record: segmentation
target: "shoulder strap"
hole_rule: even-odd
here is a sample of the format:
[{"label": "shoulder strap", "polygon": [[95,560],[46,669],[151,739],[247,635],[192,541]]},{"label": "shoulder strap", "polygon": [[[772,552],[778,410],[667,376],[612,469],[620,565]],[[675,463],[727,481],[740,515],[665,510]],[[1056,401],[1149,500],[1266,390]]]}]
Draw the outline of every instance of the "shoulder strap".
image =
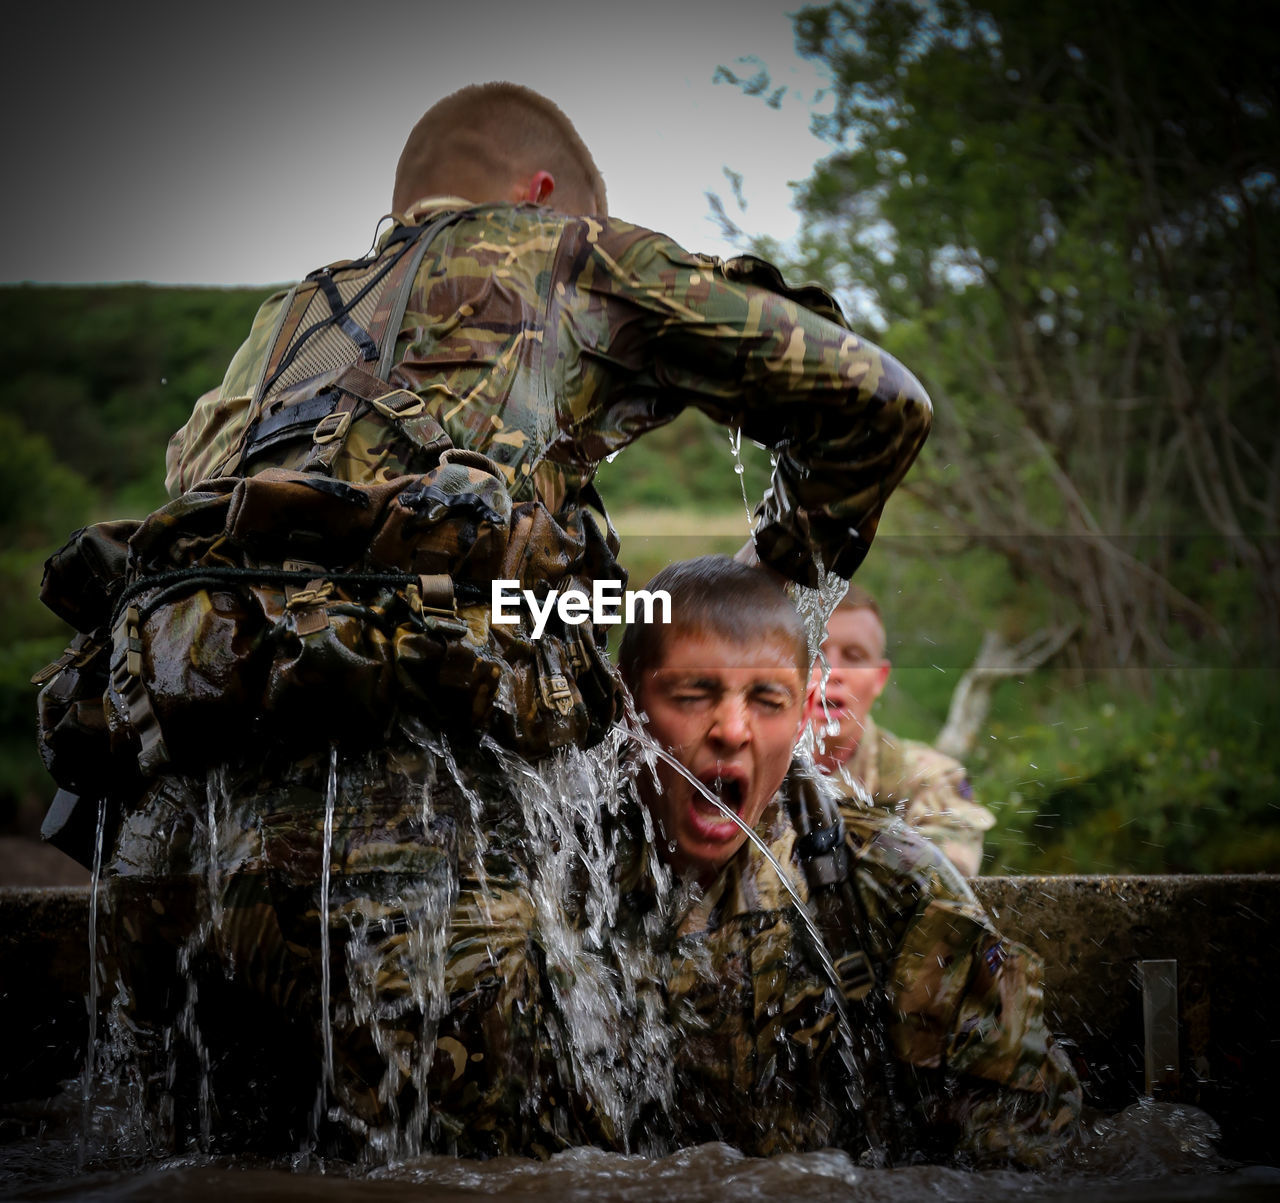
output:
[{"label": "shoulder strap", "polygon": [[[276,443],[316,429],[329,442],[349,424],[351,411],[372,393],[379,395],[388,390],[370,384],[384,384],[393,364],[396,339],[421,260],[437,233],[466,211],[450,211],[425,226],[397,226],[379,252],[362,260],[339,262],[313,272],[294,289],[284,306],[259,376],[244,437],[218,469],[216,475],[240,475],[251,457]],[[345,378],[361,380],[362,386],[353,391],[332,387]],[[305,383],[314,379],[316,387],[308,389]]]}]

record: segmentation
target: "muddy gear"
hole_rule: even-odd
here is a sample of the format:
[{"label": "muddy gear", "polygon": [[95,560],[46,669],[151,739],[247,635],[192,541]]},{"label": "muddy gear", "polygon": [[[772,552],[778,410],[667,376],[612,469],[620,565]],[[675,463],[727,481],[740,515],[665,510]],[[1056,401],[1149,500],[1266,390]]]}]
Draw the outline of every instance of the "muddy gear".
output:
[{"label": "muddy gear", "polygon": [[[556,520],[537,499],[515,504],[497,464],[476,452],[457,450],[414,393],[390,388],[360,365],[376,358],[385,372],[416,268],[434,233],[459,215],[447,214],[427,227],[399,227],[372,259],[323,269],[299,286],[277,316],[243,439],[219,468],[236,472],[204,482],[140,524],[114,523],[82,531],[48,565],[41,598],[85,634],[43,675],[41,751],[57,781],[97,796],[131,776],[121,757],[137,759],[136,773],[203,769],[231,748],[248,749],[259,731],[303,755],[337,737],[356,745],[383,738],[398,705],[438,728],[480,730],[534,759],[566,744],[590,745],[608,729],[618,708],[618,686],[590,627],[556,623],[533,641],[527,626],[496,627],[490,623],[489,588],[494,579],[514,580],[544,598],[548,590],[589,589],[595,579],[621,579],[614,537],[579,507]],[[424,470],[355,484],[328,477],[356,422],[364,437],[380,426],[388,443],[407,449],[396,462]],[[105,720],[93,700],[104,682]]]},{"label": "muddy gear", "polygon": [[[125,816],[108,865],[111,903],[103,916],[103,989],[125,1006],[132,1064],[140,1078],[158,1149],[199,1140],[199,1091],[207,1090],[214,1148],[289,1150],[317,1137],[321,1148],[353,1158],[376,1133],[384,1154],[413,1151],[403,1140],[464,1156],[547,1155],[579,1142],[621,1149],[628,1139],[605,1102],[575,1077],[573,1057],[599,1056],[595,1049],[563,1047],[575,1032],[565,1008],[575,989],[574,966],[560,957],[550,969],[538,871],[512,854],[526,836],[511,766],[458,740],[454,755],[419,746],[398,732],[405,754],[341,757],[332,766],[327,753],[300,760],[272,754],[206,781],[177,773],[157,778]],[[322,1088],[328,1108],[343,1118],[312,1133],[313,1107]],[[625,1013],[604,1034],[629,1048]],[[561,916],[571,936],[582,918]],[[323,1085],[329,1043],[333,1074]]]},{"label": "muddy gear", "polygon": [[[247,751],[263,738],[303,756],[339,738],[353,747],[382,740],[398,707],[439,729],[485,732],[533,758],[558,745],[594,743],[613,720],[612,674],[585,628],[559,625],[534,643],[517,628],[490,625],[490,580],[514,578],[530,589],[586,587],[615,564],[607,540],[587,515],[576,532],[554,522],[537,501],[522,503],[514,514],[506,486],[481,456],[447,451],[434,473],[361,486],[275,468],[246,479],[218,478],[158,511],[132,531],[127,546],[130,567],[108,613],[71,602],[66,584],[88,576],[83,560],[102,544],[102,531],[90,531],[51,562],[43,597],[61,616],[114,632],[109,648],[79,637],[100,670],[107,665],[104,725],[80,691],[74,716],[53,707],[82,671],[71,660],[42,692],[43,747],[53,775],[67,788],[109,787],[129,777],[131,758],[142,777],[165,771],[199,771],[231,749]],[[65,727],[81,738],[63,752]]]},{"label": "muddy gear", "polygon": [[[772,489],[761,504],[755,538],[762,560],[796,580],[816,585],[815,549],[828,569],[848,577],[865,555],[885,501],[916,455],[929,429],[931,410],[925,390],[897,360],[848,330],[833,299],[816,287],[789,288],[774,267],[748,256],[726,262],[689,253],[665,237],[613,218],[568,217],[537,206],[485,205],[462,209],[442,200],[424,207],[421,223],[445,222],[430,239],[410,291],[387,383],[417,395],[454,445],[482,452],[497,463],[516,501],[538,497],[554,516],[583,504],[600,461],[692,406],[778,452]],[[219,389],[201,398],[168,450],[168,486],[175,494],[231,465],[258,419],[253,402],[267,370],[288,298],[278,294],[265,303]],[[398,438],[377,413],[356,414],[330,469],[339,478],[364,482],[422,470],[411,438]]]}]

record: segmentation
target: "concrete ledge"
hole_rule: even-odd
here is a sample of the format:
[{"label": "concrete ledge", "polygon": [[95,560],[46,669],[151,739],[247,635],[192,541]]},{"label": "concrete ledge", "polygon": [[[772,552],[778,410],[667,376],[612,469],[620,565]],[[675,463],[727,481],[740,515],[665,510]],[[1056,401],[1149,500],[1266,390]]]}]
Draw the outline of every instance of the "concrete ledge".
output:
[{"label": "concrete ledge", "polygon": [[0,1102],[47,1097],[56,1092],[59,1081],[78,1072],[87,1039],[89,887],[66,886],[38,888],[0,887],[0,1031],[9,1034],[0,1051]]},{"label": "concrete ledge", "polygon": [[[1091,1101],[1106,1109],[1122,1107],[1144,1091],[1144,1042],[1140,964],[1147,960],[1177,960],[1179,1062],[1176,1083],[1162,1089],[1161,1097],[1202,1106],[1224,1129],[1223,1153],[1250,1161],[1272,1156],[1275,1125],[1280,1122],[1280,875],[1251,876],[977,878],[971,884],[1003,933],[1034,948],[1044,959],[1050,1024],[1075,1047]],[[10,1034],[0,1054],[0,1102],[46,1097],[78,1069],[87,1033],[88,888],[0,888],[0,1030]]]},{"label": "concrete ledge", "polygon": [[1158,1097],[1198,1105],[1218,1119],[1224,1130],[1223,1152],[1250,1161],[1274,1156],[1274,1129],[1280,1121],[1280,876],[1205,876],[986,878],[971,883],[1001,931],[1035,949],[1045,959],[1047,1010],[1052,1028],[1077,1046],[1086,1075],[1087,1098],[1108,1110],[1139,1098],[1145,1087],[1143,998],[1140,975],[1142,961],[1177,961],[1178,1083],[1158,1091]]}]

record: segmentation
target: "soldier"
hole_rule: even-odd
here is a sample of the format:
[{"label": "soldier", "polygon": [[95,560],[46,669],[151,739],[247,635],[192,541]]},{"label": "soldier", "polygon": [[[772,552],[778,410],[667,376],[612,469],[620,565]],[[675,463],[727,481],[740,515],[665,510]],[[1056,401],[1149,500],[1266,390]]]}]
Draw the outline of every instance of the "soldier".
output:
[{"label": "soldier", "polygon": [[829,668],[825,677],[821,661],[814,667],[808,699],[808,716],[820,739],[816,762],[842,796],[855,806],[868,800],[877,808],[897,814],[936,843],[965,876],[974,876],[980,871],[984,833],[996,823],[993,815],[975,799],[966,771],[959,762],[920,741],[902,739],[876,725],[869,713],[888,681],[892,665],[885,655],[886,639],[879,606],[870,593],[853,584],[830,616],[822,649]]},{"label": "soldier", "polygon": [[[1041,964],[1030,951],[1001,937],[954,868],[934,846],[901,824],[868,810],[844,811],[849,890],[840,904],[844,914],[823,928],[851,1024],[842,1031],[823,973],[798,920],[797,896],[821,914],[837,884],[825,868],[810,885],[806,864],[829,827],[799,835],[804,771],[790,759],[804,716],[808,657],[804,626],[782,587],[767,573],[724,557],[709,556],[668,566],[649,583],[671,594],[672,622],[629,624],[620,649],[620,666],[652,737],[685,771],[664,760],[638,777],[637,790],[659,828],[654,847],[676,874],[696,884],[690,905],[673,919],[676,932],[668,988],[679,1031],[674,1044],[681,1103],[676,1120],[682,1140],[725,1140],[757,1155],[836,1144],[873,1157],[963,1156],[1036,1165],[1062,1146],[1081,1108],[1080,1086],[1044,1024]],[[643,899],[644,866],[631,863],[627,898]],[[716,799],[741,820],[742,828],[716,805]]]},{"label": "soldier", "polygon": [[[620,699],[599,631],[558,616],[539,639],[526,613],[513,628],[496,623],[488,602],[494,581],[515,581],[538,606],[555,592],[621,574],[591,480],[600,460],[692,405],[778,450],[778,466],[754,534],[763,560],[798,581],[815,581],[814,556],[846,577],[864,557],[886,497],[911,464],[930,426],[929,398],[904,367],[848,330],[831,298],[815,288],[792,290],[761,260],[719,261],[689,253],[663,236],[608,216],[601,175],[566,116],[545,98],[513,84],[488,84],[455,92],[428,111],[410,134],[396,170],[393,225],[367,260],[331,265],[265,302],[219,388],[201,399],[168,450],[168,483],[177,500],[138,525],[86,531],[51,563],[44,596],[85,633],[42,694],[46,757],[65,788],[102,798],[106,828],[115,993],[154,1117],[197,1135],[297,1146],[331,1119],[377,1152],[545,1153],[578,1141],[626,1147],[632,1079],[600,1085],[575,1034],[574,977],[610,979],[595,904],[579,906],[554,940],[555,910],[578,887],[562,856],[578,848],[580,868],[609,856],[567,793],[601,791],[587,770],[538,810],[526,794],[561,779],[571,752],[608,738]],[[105,685],[105,716],[88,723],[95,680]],[[252,1073],[236,1051],[253,1039]],[[323,1079],[315,1109],[305,1085]]]}]

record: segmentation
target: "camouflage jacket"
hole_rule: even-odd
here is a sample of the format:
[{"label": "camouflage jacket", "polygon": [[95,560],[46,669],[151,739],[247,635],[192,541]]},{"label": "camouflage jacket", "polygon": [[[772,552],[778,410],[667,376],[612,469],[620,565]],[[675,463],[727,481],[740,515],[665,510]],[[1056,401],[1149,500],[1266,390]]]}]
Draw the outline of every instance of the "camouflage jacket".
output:
[{"label": "camouflage jacket", "polygon": [[[909,467],[928,432],[932,408],[921,385],[894,358],[848,331],[834,302],[818,288],[789,289],[772,266],[746,256],[726,262],[689,253],[659,234],[612,218],[568,217],[534,205],[482,205],[446,198],[415,205],[414,221],[457,209],[459,217],[436,234],[419,267],[399,334],[389,384],[418,393],[455,446],[482,452],[497,462],[516,500],[538,499],[555,515],[576,504],[601,460],[690,406],[778,451],[772,489],[761,504],[756,540],[762,558],[794,579],[816,584],[812,553],[817,548],[827,569],[849,576],[865,554],[886,498]],[[250,405],[286,294],[266,300],[218,390],[203,397],[169,447],[167,485],[177,495],[224,464],[250,424]],[[340,478],[364,483],[420,470],[379,419],[356,423],[332,471]]]},{"label": "camouflage jacket", "polygon": [[975,799],[965,768],[959,762],[920,741],[901,739],[867,719],[855,754],[829,778],[846,803],[856,809],[870,803],[881,810],[895,814],[933,841],[966,876],[976,875],[981,865],[984,833],[996,824],[993,814]]},{"label": "camouflage jacket", "polygon": [[[863,998],[847,997],[855,1053],[850,1063],[826,982],[792,897],[763,853],[749,842],[678,921],[669,986],[670,1011],[682,1031],[676,1042],[682,1140],[725,1140],[757,1155],[838,1144],[857,1154],[890,1145],[898,1154],[1039,1165],[1062,1145],[1080,1110],[1082,1092],[1069,1063],[1045,1026],[1041,962],[1029,949],[1002,938],[958,874],[933,845],[895,819],[864,811],[844,815],[858,918],[846,927],[847,945],[828,949],[837,966],[850,954],[867,957],[876,984]],[[775,801],[756,829],[796,893],[815,911],[826,903],[808,889],[796,852],[796,833],[782,806]]]}]

